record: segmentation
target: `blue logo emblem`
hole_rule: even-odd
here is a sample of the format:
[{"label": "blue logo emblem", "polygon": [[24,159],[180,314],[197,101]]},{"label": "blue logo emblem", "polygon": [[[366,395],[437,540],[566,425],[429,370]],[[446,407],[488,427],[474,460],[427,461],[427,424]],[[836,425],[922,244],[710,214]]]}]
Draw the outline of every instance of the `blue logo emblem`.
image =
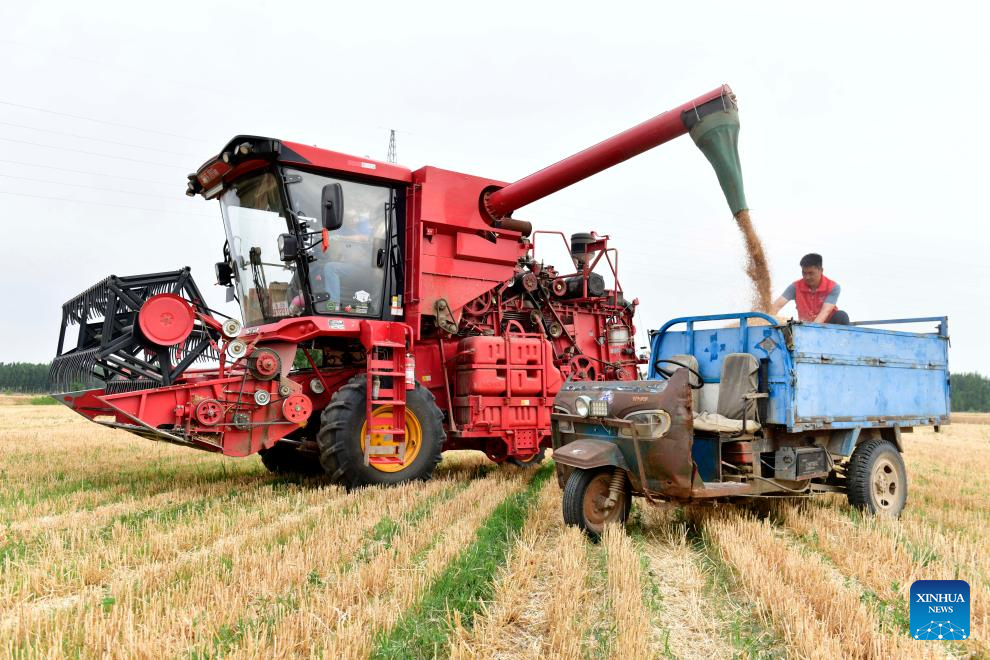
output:
[{"label": "blue logo emblem", "polygon": [[970,585],[964,580],[918,580],[913,583],[910,590],[910,624],[912,638],[919,640],[963,640],[968,638],[970,629]]}]

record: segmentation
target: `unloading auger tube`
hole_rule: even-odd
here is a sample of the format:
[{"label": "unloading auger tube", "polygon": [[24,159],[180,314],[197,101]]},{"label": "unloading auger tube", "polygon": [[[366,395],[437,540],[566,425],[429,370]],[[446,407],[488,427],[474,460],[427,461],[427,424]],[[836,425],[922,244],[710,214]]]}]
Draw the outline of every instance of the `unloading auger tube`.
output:
[{"label": "unloading auger tube", "polygon": [[485,190],[480,201],[482,210],[492,224],[529,232],[529,223],[511,219],[511,213],[518,209],[653,148],[688,133],[712,165],[733,215],[746,208],[738,148],[739,119],[736,97],[727,84],[639,124],[502,188]]}]

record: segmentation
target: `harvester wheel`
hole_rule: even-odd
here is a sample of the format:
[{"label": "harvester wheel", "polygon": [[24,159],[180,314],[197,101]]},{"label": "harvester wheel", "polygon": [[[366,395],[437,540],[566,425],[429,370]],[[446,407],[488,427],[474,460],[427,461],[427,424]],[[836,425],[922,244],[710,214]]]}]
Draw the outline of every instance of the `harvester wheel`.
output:
[{"label": "harvester wheel", "polygon": [[429,480],[441,458],[442,448],[446,438],[441,413],[431,392],[419,384],[406,394],[406,463],[390,465],[365,465],[363,443],[366,430],[366,378],[364,374],[358,374],[336,392],[322,414],[320,430],[317,437],[322,465],[331,480],[348,488],[380,484],[396,484],[414,480]]},{"label": "harvester wheel", "polygon": [[535,469],[541,466],[546,456],[546,447],[541,447],[538,452],[527,458],[511,457],[505,461],[513,465],[529,469]]},{"label": "harvester wheel", "polygon": [[272,473],[286,475],[311,476],[322,475],[324,471],[320,462],[318,454],[311,452],[301,451],[294,445],[283,442],[276,442],[271,448],[261,450],[259,454],[265,467]]},{"label": "harvester wheel", "polygon": [[563,494],[563,519],[566,524],[577,526],[593,541],[598,541],[606,524],[612,522],[625,525],[630,512],[632,499],[628,476],[624,480],[624,487],[621,497],[609,508],[607,503],[610,493],[610,485],[616,467],[602,467],[593,469],[585,469],[575,468],[568,479]]},{"label": "harvester wheel", "polygon": [[847,495],[850,505],[872,514],[897,518],[904,507],[907,497],[907,477],[905,465],[901,454],[890,441],[879,439],[874,439],[863,443],[856,447],[849,462],[847,470]]}]

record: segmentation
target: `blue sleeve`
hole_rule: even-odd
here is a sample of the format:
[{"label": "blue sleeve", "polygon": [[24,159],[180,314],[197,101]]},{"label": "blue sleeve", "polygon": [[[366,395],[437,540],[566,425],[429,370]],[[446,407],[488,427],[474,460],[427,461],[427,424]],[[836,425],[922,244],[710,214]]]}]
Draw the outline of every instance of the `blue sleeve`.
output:
[{"label": "blue sleeve", "polygon": [[836,283],[832,290],[826,298],[824,302],[828,304],[836,305],[841,289],[840,285]]},{"label": "blue sleeve", "polygon": [[794,300],[796,296],[795,285],[792,283],[785,289],[781,297],[785,298],[787,300]]}]

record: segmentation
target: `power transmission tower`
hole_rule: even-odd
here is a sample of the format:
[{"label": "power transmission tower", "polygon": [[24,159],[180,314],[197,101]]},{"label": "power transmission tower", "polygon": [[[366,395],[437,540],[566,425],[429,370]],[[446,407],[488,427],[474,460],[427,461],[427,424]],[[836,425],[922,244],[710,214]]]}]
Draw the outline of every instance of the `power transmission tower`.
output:
[{"label": "power transmission tower", "polygon": [[395,130],[391,128],[390,135],[387,157],[387,162],[392,163],[397,163],[396,154],[396,141]]}]

